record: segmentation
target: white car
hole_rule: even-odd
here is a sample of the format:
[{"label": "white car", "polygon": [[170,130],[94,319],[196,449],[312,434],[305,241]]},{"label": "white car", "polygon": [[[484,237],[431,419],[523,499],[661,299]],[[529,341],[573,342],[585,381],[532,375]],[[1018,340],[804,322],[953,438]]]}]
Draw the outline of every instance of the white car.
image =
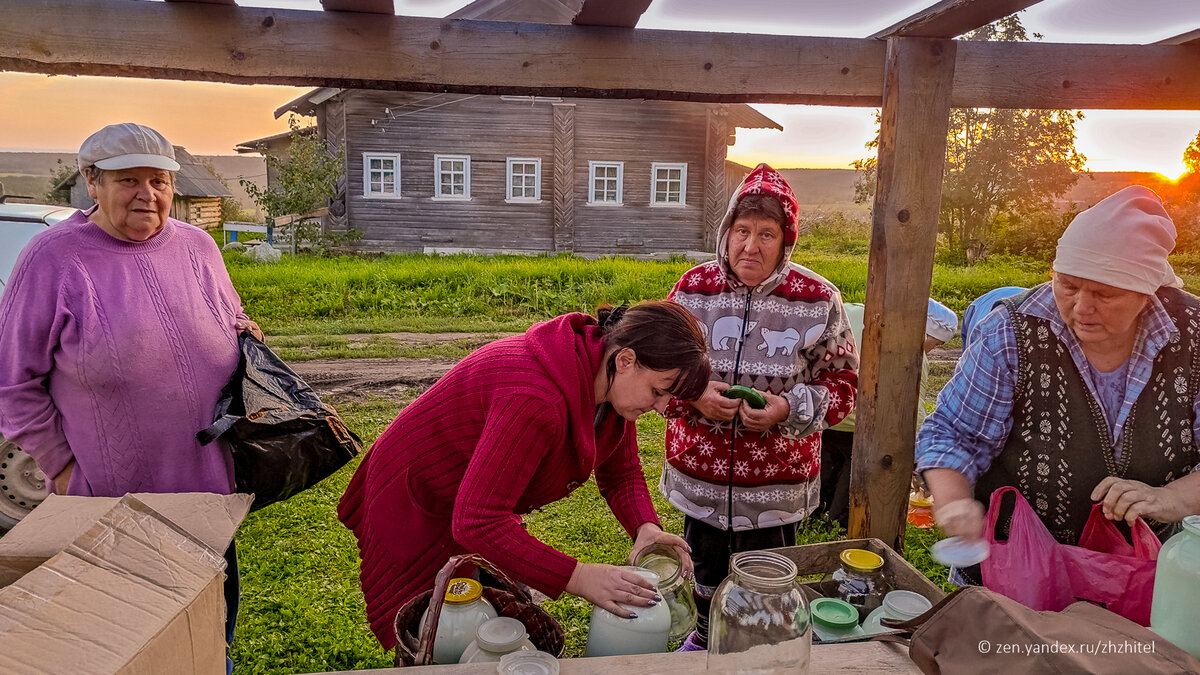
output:
[{"label": "white car", "polygon": [[[13,443],[0,436],[0,532],[8,530],[44,499],[47,493],[45,477],[32,458]],[[7,285],[19,253],[34,235],[70,216],[76,210],[69,207],[27,204],[12,204],[0,202],[0,294]]]}]

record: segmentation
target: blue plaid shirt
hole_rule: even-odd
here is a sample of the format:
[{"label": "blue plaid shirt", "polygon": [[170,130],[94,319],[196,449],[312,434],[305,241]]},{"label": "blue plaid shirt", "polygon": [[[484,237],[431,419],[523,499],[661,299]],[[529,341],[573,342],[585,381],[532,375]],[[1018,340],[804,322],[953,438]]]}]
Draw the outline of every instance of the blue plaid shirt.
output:
[{"label": "blue plaid shirt", "polygon": [[[919,433],[916,450],[917,473],[933,468],[947,468],[960,472],[973,484],[990,466],[1005,445],[1013,423],[1012,412],[1018,360],[1016,335],[1008,310],[997,308],[982,320],[972,334],[973,341],[964,352],[953,376],[938,397],[936,410],[928,416]],[[1154,359],[1177,329],[1157,297],[1152,295],[1140,318],[1134,349],[1129,359],[1122,403],[1118,411],[1104,409],[1112,443],[1117,443],[1122,428],[1135,402],[1150,379]],[[1092,369],[1075,334],[1067,328],[1055,305],[1050,284],[1046,283],[1036,289],[1022,308],[1022,312],[1048,320],[1053,332],[1065,345],[1090,392],[1102,403]],[[1200,439],[1200,400],[1199,396],[1194,404],[1193,437]]]}]

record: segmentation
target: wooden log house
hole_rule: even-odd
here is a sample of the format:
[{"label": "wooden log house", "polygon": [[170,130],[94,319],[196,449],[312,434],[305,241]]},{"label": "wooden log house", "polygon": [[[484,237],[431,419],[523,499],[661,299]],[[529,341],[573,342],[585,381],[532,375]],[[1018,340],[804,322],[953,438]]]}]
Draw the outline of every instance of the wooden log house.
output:
[{"label": "wooden log house", "polygon": [[724,103],[767,102],[882,107],[879,166],[869,264],[849,535],[896,542],[902,534],[915,431],[915,410],[926,299],[930,290],[948,115],[951,107],[972,107],[1200,110],[1200,26],[1182,26],[1179,35],[1150,45],[1064,44],[953,41],[953,37],[1035,4],[1038,0],[943,0],[886,29],[861,39],[641,30],[633,28],[651,0],[586,0],[572,26],[394,16],[391,0],[323,0],[324,12],[237,7],[232,0],[137,2],[126,0],[0,0],[0,68],[22,72],[138,77],[473,94],[672,100]]},{"label": "wooden log house", "polygon": [[[749,170],[725,161],[737,128],[783,128],[748,105],[633,99],[629,100],[383,91],[319,87],[276,109],[275,118],[291,113],[316,119],[315,133],[332,149],[345,148],[345,174],[324,225],[333,230],[355,229],[362,234],[360,249],[390,252],[562,252],[635,255],[710,251],[729,198],[729,184],[736,186]],[[582,0],[476,0],[447,18],[568,24],[581,8]],[[287,134],[240,143],[237,150],[283,154]]]}]

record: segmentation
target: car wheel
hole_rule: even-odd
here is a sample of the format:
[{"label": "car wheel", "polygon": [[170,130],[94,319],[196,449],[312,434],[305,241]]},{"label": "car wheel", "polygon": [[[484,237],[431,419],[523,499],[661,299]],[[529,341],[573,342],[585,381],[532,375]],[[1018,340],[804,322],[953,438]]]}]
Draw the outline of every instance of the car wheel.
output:
[{"label": "car wheel", "polygon": [[37,466],[34,459],[9,440],[0,437],[0,532],[7,531],[47,497],[46,480],[43,473]]}]

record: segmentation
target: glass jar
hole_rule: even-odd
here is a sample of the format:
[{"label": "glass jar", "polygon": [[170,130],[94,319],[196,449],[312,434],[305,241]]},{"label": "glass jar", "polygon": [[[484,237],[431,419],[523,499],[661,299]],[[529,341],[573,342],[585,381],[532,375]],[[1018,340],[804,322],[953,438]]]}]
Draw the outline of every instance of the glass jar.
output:
[{"label": "glass jar", "polygon": [[907,515],[907,522],[915,527],[922,529],[929,529],[933,527],[934,523],[932,512],[933,501],[931,496],[918,489],[915,489],[909,493],[909,503]]},{"label": "glass jar", "polygon": [[932,602],[918,593],[905,590],[893,590],[886,594],[880,607],[873,611],[864,619],[862,627],[866,634],[872,634],[884,632],[891,630],[880,623],[881,619],[886,618],[905,621],[914,619],[932,608]]},{"label": "glass jar", "polygon": [[842,600],[835,598],[820,598],[813,600],[811,606],[811,611],[814,635],[822,641],[833,641],[855,636],[862,633],[857,630],[859,626],[859,615],[856,608]]},{"label": "glass jar", "polygon": [[730,560],[730,574],[718,587],[713,597],[710,615],[710,633],[707,664],[710,670],[735,671],[741,673],[775,672],[808,673],[812,635],[809,608],[796,577],[797,566],[784,556],[769,551],[750,551],[735,554]]},{"label": "glass jar", "polygon": [[517,619],[506,617],[498,617],[483,622],[477,629],[475,638],[464,650],[458,663],[499,662],[503,655],[518,651],[536,651],[536,648],[529,639],[524,625]]},{"label": "glass jar", "polygon": [[1162,547],[1158,555],[1151,611],[1151,630],[1197,658],[1200,658],[1200,580],[1200,515],[1191,515],[1183,519],[1182,530],[1170,538]]},{"label": "glass jar", "polygon": [[864,618],[881,605],[888,588],[883,572],[883,557],[864,549],[846,549],[839,555],[840,567],[823,578],[821,586],[823,596],[841,598],[859,610],[859,616]]},{"label": "glass jar", "polygon": [[674,547],[663,544],[653,544],[643,550],[635,562],[639,566],[650,570],[659,576],[658,591],[665,601],[671,616],[671,621],[668,637],[672,640],[683,640],[696,626],[697,612],[691,584],[684,576],[678,552]]},{"label": "glass jar", "polygon": [[[585,656],[604,656],[655,653],[665,652],[671,623],[670,611],[664,602],[649,607],[618,605],[635,614],[635,618],[625,618],[619,617],[599,607],[593,607]],[[626,565],[623,569],[636,572],[657,586],[660,580],[657,574],[647,569]]]},{"label": "glass jar", "polygon": [[[467,646],[474,639],[479,625],[486,621],[497,617],[497,613],[487,600],[482,597],[482,585],[478,581],[468,578],[453,578],[448,584],[438,621],[433,646],[433,663],[438,664],[457,664]],[[428,610],[423,613],[420,625],[424,626]]]}]

